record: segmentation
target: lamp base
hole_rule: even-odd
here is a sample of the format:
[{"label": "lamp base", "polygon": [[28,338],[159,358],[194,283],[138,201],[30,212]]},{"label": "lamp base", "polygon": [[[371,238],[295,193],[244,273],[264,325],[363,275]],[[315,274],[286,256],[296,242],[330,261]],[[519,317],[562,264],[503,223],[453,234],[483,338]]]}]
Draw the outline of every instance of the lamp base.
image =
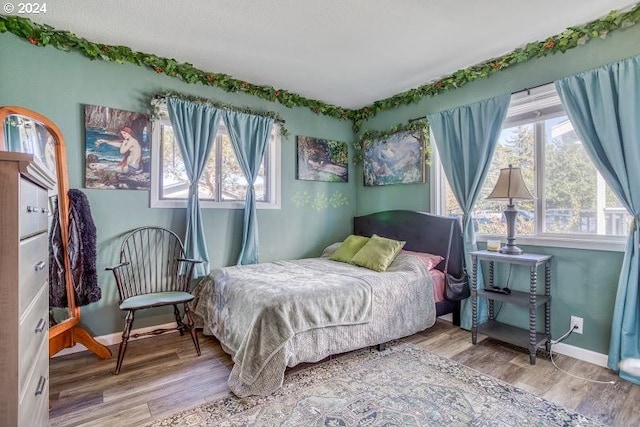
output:
[{"label": "lamp base", "polygon": [[523,250],[515,245],[510,245],[508,244],[500,248],[499,252],[503,254],[514,255],[521,255],[525,252]]},{"label": "lamp base", "polygon": [[523,250],[518,247],[514,244],[515,238],[515,227],[516,217],[518,213],[513,204],[512,199],[509,199],[509,203],[504,213],[505,218],[507,222],[507,228],[508,232],[507,239],[507,243],[501,248],[499,252],[503,254],[514,255],[519,255],[523,254]]}]

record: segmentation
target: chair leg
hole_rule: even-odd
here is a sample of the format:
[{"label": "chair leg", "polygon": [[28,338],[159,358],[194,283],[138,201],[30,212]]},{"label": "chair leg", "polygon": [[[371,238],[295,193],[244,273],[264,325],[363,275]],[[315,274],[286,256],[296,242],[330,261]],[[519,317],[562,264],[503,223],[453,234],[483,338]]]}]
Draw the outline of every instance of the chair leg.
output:
[{"label": "chair leg", "polygon": [[122,340],[120,344],[119,349],[115,374],[117,376],[120,372],[122,364],[127,347],[128,342],[134,319],[134,311],[130,309],[127,313],[125,320],[125,324],[122,336]]},{"label": "chair leg", "polygon": [[183,336],[185,327],[182,321],[180,313],[178,308],[176,304],[173,305],[174,309],[174,314],[177,324],[180,335]]},{"label": "chair leg", "polygon": [[184,306],[185,314],[187,318],[187,325],[189,329],[193,342],[197,352],[197,355],[200,356],[201,354],[197,333],[195,329],[194,323],[188,303],[185,303]]}]

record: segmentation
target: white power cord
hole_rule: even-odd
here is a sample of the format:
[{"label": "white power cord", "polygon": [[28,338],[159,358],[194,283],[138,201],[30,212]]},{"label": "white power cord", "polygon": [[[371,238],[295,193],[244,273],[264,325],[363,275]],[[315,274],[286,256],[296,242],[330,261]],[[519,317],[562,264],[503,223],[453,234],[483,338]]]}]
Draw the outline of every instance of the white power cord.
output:
[{"label": "white power cord", "polygon": [[553,358],[552,346],[559,343],[569,337],[578,326],[574,324],[573,328],[566,332],[563,336],[556,340],[551,340],[550,344],[549,352],[552,363],[556,369],[572,377],[586,381],[594,383],[603,384],[616,384],[616,381],[604,381],[594,380],[575,375],[564,370],[558,367],[558,366]]}]

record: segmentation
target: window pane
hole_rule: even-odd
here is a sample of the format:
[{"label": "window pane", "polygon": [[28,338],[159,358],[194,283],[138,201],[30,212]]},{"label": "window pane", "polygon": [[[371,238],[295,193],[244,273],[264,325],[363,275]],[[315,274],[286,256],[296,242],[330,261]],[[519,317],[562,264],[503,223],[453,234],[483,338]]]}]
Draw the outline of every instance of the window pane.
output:
[{"label": "window pane", "polygon": [[[474,209],[474,227],[479,234],[506,235],[506,223],[502,213],[507,205],[507,201],[490,201],[485,199],[496,184],[500,169],[511,165],[521,168],[526,185],[536,199],[531,201],[515,200],[514,204],[519,211],[516,226],[516,235],[535,235],[554,234],[578,236],[591,235],[625,236],[629,229],[631,218],[598,172],[573,128],[552,85],[526,95],[513,98],[507,115],[506,128],[502,130],[488,174]],[[444,215],[461,215],[461,211],[445,178]]]},{"label": "window pane", "polygon": [[[226,128],[221,120],[206,163],[198,184],[198,198],[207,203],[200,206],[206,208],[237,208],[242,206],[246,198],[247,182],[241,169]],[[183,159],[169,119],[165,117],[157,121],[153,134],[153,166],[151,207],[176,207],[183,206],[189,191],[189,183]],[[277,171],[279,167],[279,141],[278,127],[274,125],[255,182],[256,201],[274,206],[279,202],[279,181]]]},{"label": "window pane", "polygon": [[449,184],[448,179],[447,181],[445,177],[445,190],[446,188],[445,197],[445,210],[444,214],[451,217],[462,218],[462,210],[459,205]]},{"label": "window pane", "polygon": [[567,116],[545,121],[545,166],[544,231],[551,233],[597,234],[626,235],[628,228],[628,216],[606,184],[588,155]]},{"label": "window pane", "polygon": [[[221,142],[222,159],[221,176],[222,200],[227,201],[237,200],[242,201],[246,200],[247,181],[240,166],[231,142],[229,135],[225,132],[220,132],[219,139]],[[255,185],[256,201],[265,201],[265,182],[264,159],[263,159]]]},{"label": "window pane", "polygon": [[[486,234],[506,235],[506,224],[503,214],[507,202],[501,201],[485,200],[496,184],[499,175],[500,169],[505,168],[510,164],[515,167],[520,167],[528,189],[534,194],[535,185],[534,166],[535,160],[534,151],[535,141],[533,123],[506,129],[501,132],[491,166],[484,184],[475,206],[474,213],[474,226],[477,233]],[[533,235],[535,230],[534,211],[534,201],[517,201],[516,207],[521,213],[517,216],[516,233],[520,235]],[[451,216],[461,216],[462,212],[447,181],[446,186],[445,207],[446,213]]]},{"label": "window pane", "polygon": [[215,147],[212,147],[204,169],[199,182],[198,188],[200,200],[207,200],[212,201],[216,200],[216,190],[215,186],[216,180],[216,152]]},{"label": "window pane", "polygon": [[[544,194],[542,203],[544,214],[543,229],[545,233],[564,234],[593,234],[625,236],[628,232],[631,218],[597,171],[567,117],[544,120],[540,129],[544,129]],[[536,124],[529,124],[502,130],[491,167],[474,210],[474,223],[476,232],[482,234],[501,235],[506,233],[506,224],[502,213],[507,202],[485,200],[494,186],[500,169],[510,164],[521,168],[527,187],[535,195],[534,151]],[[516,227],[516,235],[535,235],[535,201],[517,201],[515,206],[519,211]],[[445,214],[457,216],[462,213],[447,181],[445,191]]]},{"label": "window pane", "polygon": [[[501,132],[491,166],[475,207],[474,219],[477,232],[484,234],[495,234],[499,235],[506,234],[507,230],[503,212],[507,205],[507,201],[495,201],[486,199],[495,186],[501,169],[506,168],[510,165],[521,168],[525,183],[528,189],[535,195],[535,177],[534,173],[535,155],[534,149],[535,145],[534,124],[526,124],[505,129]],[[534,201],[518,200],[513,202],[520,212],[516,218],[516,235],[533,235],[535,230],[534,212],[535,208]]]},{"label": "window pane", "polygon": [[161,125],[162,175],[161,199],[183,199],[187,197],[188,193],[189,181],[186,174],[183,160],[178,147],[175,143],[173,130],[171,126]]},{"label": "window pane", "polygon": [[[161,125],[162,177],[161,199],[185,199],[188,197],[189,185],[189,181],[182,156],[174,137],[173,128],[169,125]],[[215,158],[213,149],[199,183],[199,197],[203,200],[213,200],[215,192]]]}]

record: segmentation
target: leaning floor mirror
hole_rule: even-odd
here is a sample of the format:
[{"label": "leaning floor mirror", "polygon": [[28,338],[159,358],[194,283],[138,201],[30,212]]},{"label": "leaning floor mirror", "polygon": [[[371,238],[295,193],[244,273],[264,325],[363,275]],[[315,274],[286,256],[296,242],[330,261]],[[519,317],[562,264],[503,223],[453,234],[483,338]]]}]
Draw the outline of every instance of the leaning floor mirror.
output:
[{"label": "leaning floor mirror", "polygon": [[[67,170],[66,151],[64,139],[58,127],[46,117],[36,112],[17,106],[0,107],[0,152],[28,153],[27,159],[44,179],[52,183],[51,188],[48,192],[48,207],[37,207],[40,213],[47,212],[49,220],[48,233],[55,229],[60,239],[51,239],[49,234],[49,258],[39,263],[36,268],[44,269],[44,262],[49,268],[49,287],[53,281],[61,283],[66,292],[66,305],[63,309],[49,307],[49,358],[63,349],[81,344],[101,358],[108,358],[112,355],[109,349],[94,339],[91,334],[80,326],[81,313],[76,301],[74,279],[70,268],[69,249],[69,200],[68,195],[69,187]],[[33,206],[26,206],[27,210],[34,210]]]}]

